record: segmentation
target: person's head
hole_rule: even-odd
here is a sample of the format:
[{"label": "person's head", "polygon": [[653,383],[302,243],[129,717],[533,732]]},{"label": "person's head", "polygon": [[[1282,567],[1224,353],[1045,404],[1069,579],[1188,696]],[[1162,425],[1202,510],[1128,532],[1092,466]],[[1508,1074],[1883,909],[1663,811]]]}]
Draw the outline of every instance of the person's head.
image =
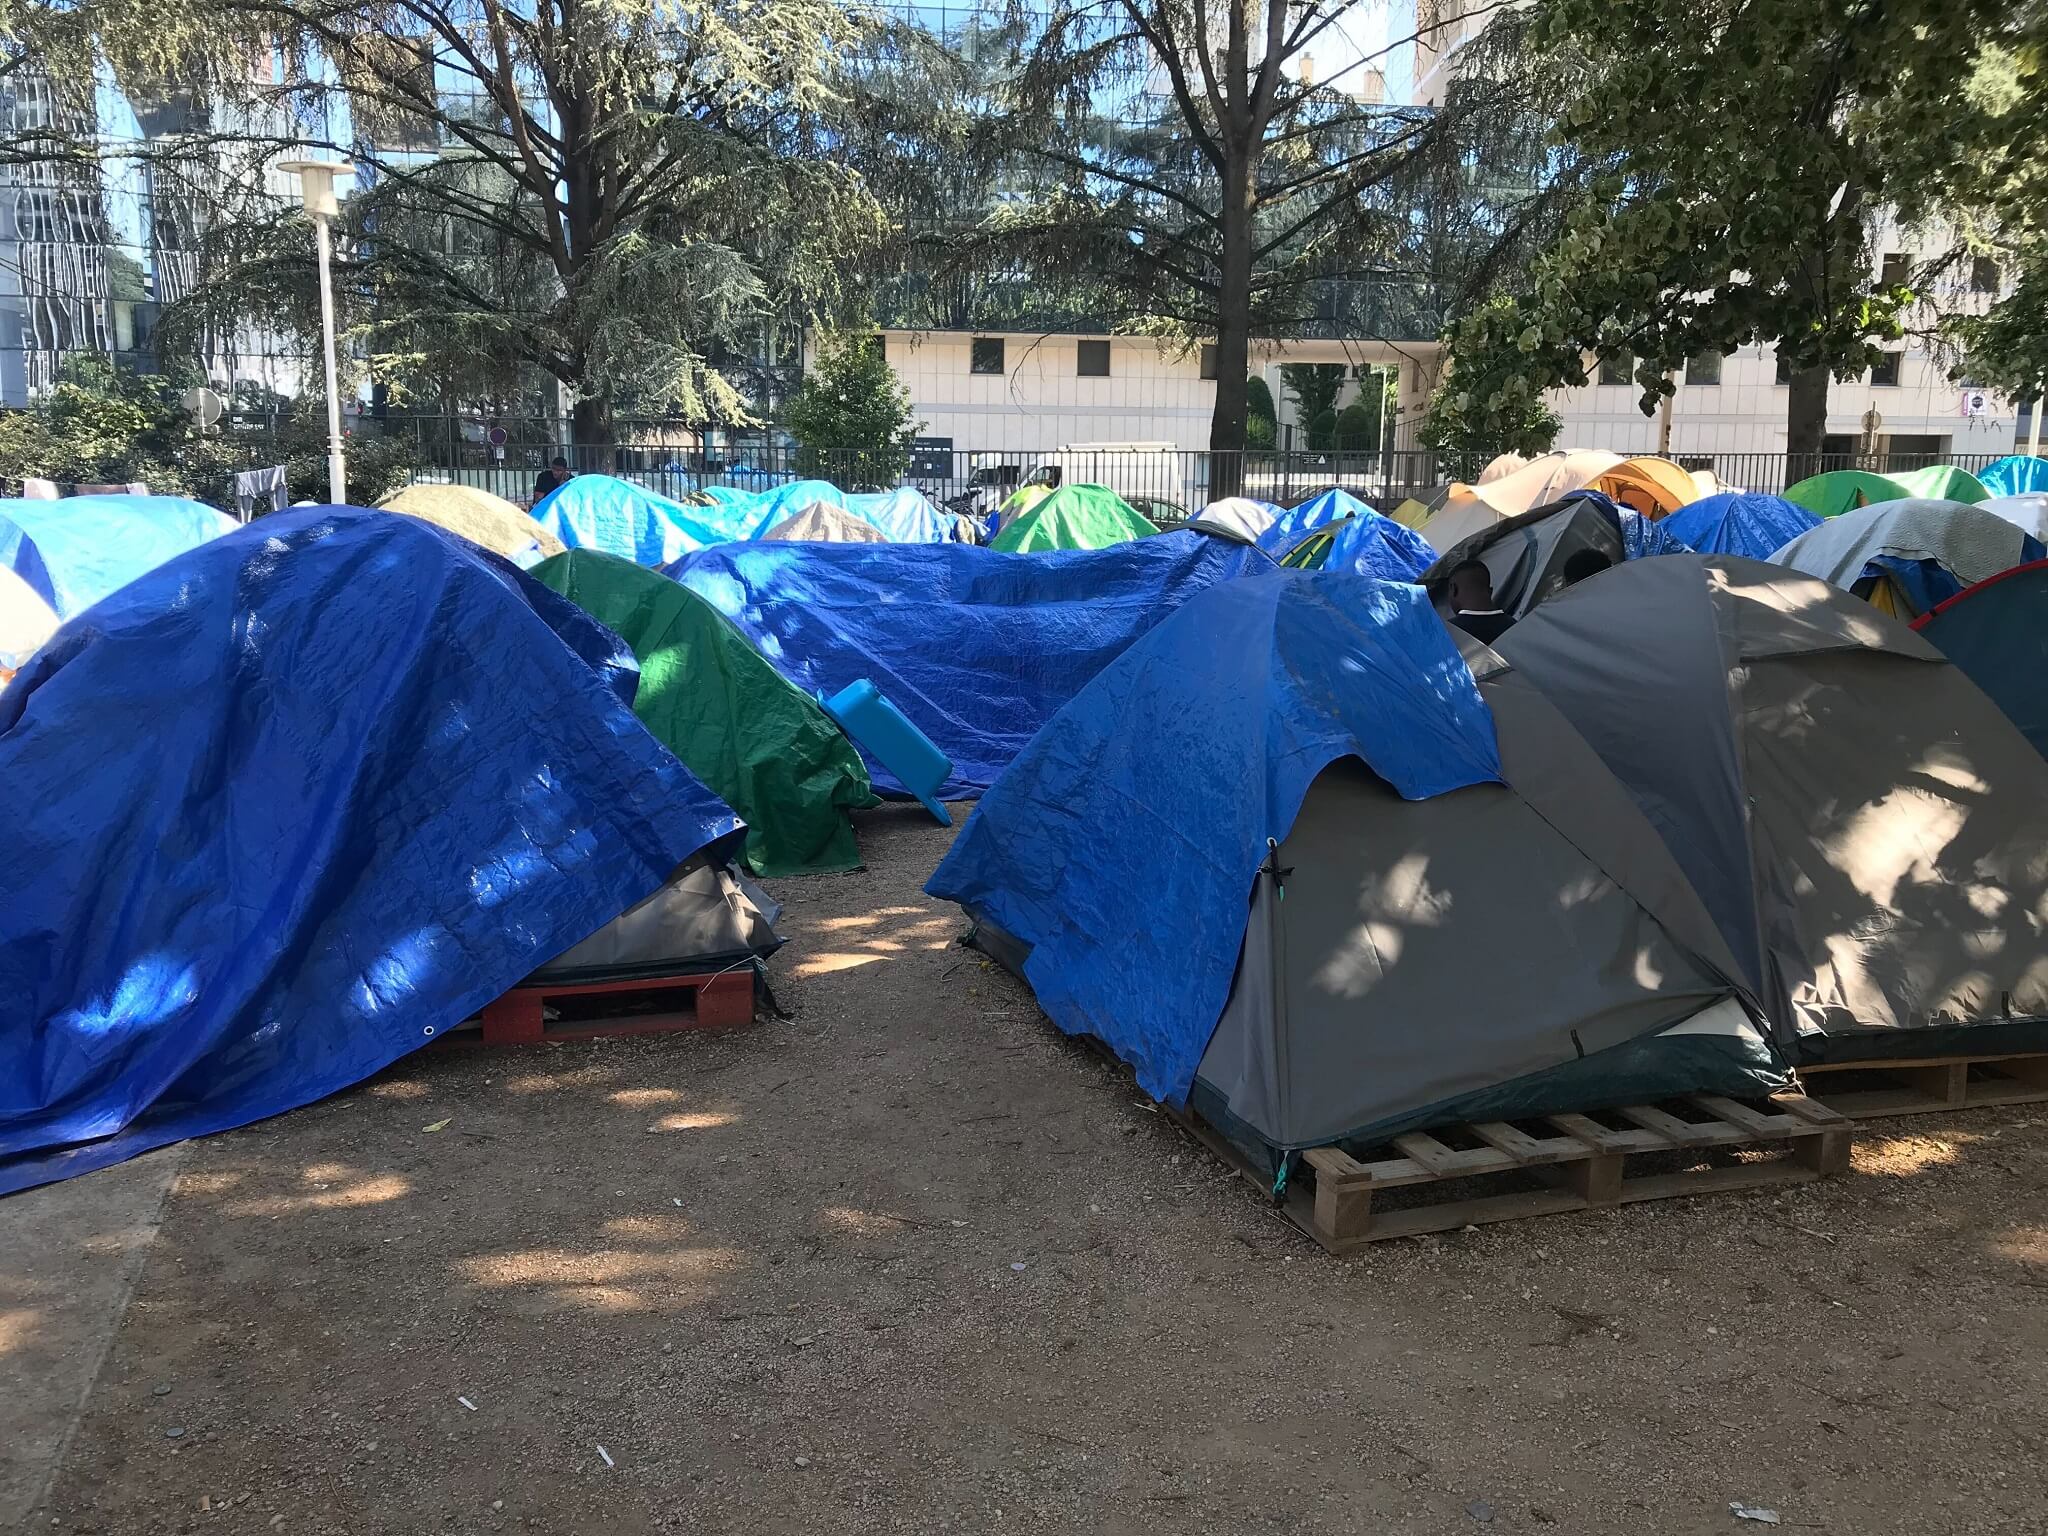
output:
[{"label": "person's head", "polygon": [[565,457],[558,455],[551,460],[551,467],[557,470],[565,470],[569,467]]},{"label": "person's head", "polygon": [[1494,609],[1497,605],[1493,594],[1490,571],[1482,561],[1466,560],[1453,569],[1449,577],[1450,602],[1454,611],[1484,611]]},{"label": "person's head", "polygon": [[1576,551],[1568,557],[1562,569],[1562,581],[1568,587],[1610,568],[1614,562],[1609,556],[1599,550],[1588,548]]}]

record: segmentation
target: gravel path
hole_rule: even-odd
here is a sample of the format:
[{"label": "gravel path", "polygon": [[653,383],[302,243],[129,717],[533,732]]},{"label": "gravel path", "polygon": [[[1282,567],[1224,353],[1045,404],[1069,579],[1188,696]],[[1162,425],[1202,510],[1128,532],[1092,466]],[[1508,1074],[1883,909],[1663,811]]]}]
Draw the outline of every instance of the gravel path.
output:
[{"label": "gravel path", "polygon": [[919,889],[950,836],[905,808],[861,818],[867,873],[779,883],[791,942],[772,970],[789,1019],[741,1032],[511,1051],[436,1049],[333,1101],[194,1146],[52,1495],[28,1527],[83,1532],[427,1533],[1356,1532],[1737,1533],[1730,1501],[1769,1507],[1790,1527],[1874,1536],[2048,1530],[2042,1435],[2048,1109],[1933,1117],[1881,1127],[1850,1178],[1782,1193],[1662,1203],[1391,1244],[1336,1262],[1266,1211],[1252,1190],[1140,1102],[1126,1080],[1044,1024],[1023,988],[953,942],[962,923]]}]

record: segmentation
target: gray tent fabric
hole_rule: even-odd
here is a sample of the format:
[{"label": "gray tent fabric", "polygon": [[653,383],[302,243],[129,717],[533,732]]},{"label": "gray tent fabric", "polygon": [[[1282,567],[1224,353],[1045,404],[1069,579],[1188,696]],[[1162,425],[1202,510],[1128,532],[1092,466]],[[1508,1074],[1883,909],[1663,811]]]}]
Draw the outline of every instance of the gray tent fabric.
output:
[{"label": "gray tent fabric", "polygon": [[701,854],[682,865],[660,889],[536,972],[537,977],[558,981],[675,973],[740,963],[772,954],[782,941],[773,929],[782,908],[725,857]]},{"label": "gray tent fabric", "polygon": [[1583,550],[1596,550],[1618,566],[1626,558],[1622,537],[1614,521],[1596,503],[1584,498],[1569,498],[1499,522],[1459,542],[1418,578],[1424,586],[1434,586],[1467,560],[1479,560],[1488,567],[1497,604],[1512,617],[1519,618],[1564,587],[1563,568],[1571,556]]},{"label": "gray tent fabric", "polygon": [[2025,532],[2016,522],[1972,504],[1936,499],[1910,498],[1872,504],[1829,519],[1787,544],[1772,557],[1771,563],[1820,578],[1846,590],[1859,579],[1872,559],[1882,556],[1906,560],[1934,560],[1967,587],[2023,562]]},{"label": "gray tent fabric", "polygon": [[763,540],[813,542],[889,542],[887,536],[874,526],[851,514],[822,502],[813,502],[781,521],[760,536]]},{"label": "gray tent fabric", "polygon": [[[1247,938],[1234,988],[1197,1073],[1197,1108],[1275,1149],[1372,1140],[1449,1119],[1558,1112],[1689,1091],[1761,1093],[1784,1078],[1726,980],[1692,954],[1514,790],[1489,784],[1408,802],[1354,759],[1325,769],[1253,895]],[[1668,1054],[1651,1048],[1655,1038],[1720,1006],[1719,1029],[1701,1029]],[[1622,819],[1641,841],[1655,840],[1620,800]],[[1504,767],[1515,726],[1501,723]]]},{"label": "gray tent fabric", "polygon": [[1739,557],[1673,556],[1616,567],[1558,596],[1502,637],[1495,648],[1512,670],[1551,699],[1636,801],[1706,905],[1785,1047],[1813,1061],[2030,1046],[2048,1036],[2048,765],[1970,681],[1907,627],[1824,581]]}]

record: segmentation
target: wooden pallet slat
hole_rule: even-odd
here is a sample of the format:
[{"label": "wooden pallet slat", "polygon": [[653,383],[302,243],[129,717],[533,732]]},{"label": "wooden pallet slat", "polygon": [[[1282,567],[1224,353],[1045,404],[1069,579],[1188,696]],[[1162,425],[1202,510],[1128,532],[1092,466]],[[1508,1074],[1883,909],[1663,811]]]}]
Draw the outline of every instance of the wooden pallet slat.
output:
[{"label": "wooden pallet slat", "polygon": [[[446,1038],[490,1045],[520,1045],[703,1028],[735,1028],[752,1022],[756,982],[751,966],[714,972],[591,982],[530,982],[514,988],[481,1010],[479,1027],[451,1034]],[[624,1001],[648,993],[669,994],[674,1005],[657,1012],[623,1012],[614,1017],[597,1017],[569,1022],[547,1020],[546,1005],[571,999],[610,998]]]},{"label": "wooden pallet slat", "polygon": [[[1692,1121],[1656,1105],[1624,1106],[1601,1114],[1558,1114],[1540,1120],[1563,1134],[1543,1138],[1507,1121],[1480,1122],[1434,1132],[1409,1132],[1390,1138],[1388,1145],[1399,1157],[1357,1159],[1333,1147],[1306,1152],[1304,1175],[1290,1187],[1290,1215],[1330,1251],[1342,1253],[1372,1242],[1483,1223],[1680,1196],[1796,1184],[1844,1170],[1848,1163],[1852,1123],[1819,1105],[1784,1099],[1759,1108],[1717,1095],[1695,1095],[1684,1102],[1712,1119]],[[1545,1187],[1497,1192],[1471,1181],[1501,1171],[1531,1175]],[[1403,1207],[1389,1207],[1375,1195],[1408,1186],[1442,1186],[1438,1197]],[[1706,1161],[1704,1155],[1737,1149],[1777,1152],[1774,1157],[1736,1162]],[[1445,1138],[1481,1142],[1474,1148],[1452,1147]],[[1689,1166],[1670,1168],[1672,1157],[1691,1161]]]},{"label": "wooden pallet slat", "polygon": [[1982,1107],[2048,1102],[2048,1053],[2013,1052],[1815,1064],[1800,1069],[1799,1078],[1806,1095],[1849,1118],[1860,1119],[1952,1111]]}]

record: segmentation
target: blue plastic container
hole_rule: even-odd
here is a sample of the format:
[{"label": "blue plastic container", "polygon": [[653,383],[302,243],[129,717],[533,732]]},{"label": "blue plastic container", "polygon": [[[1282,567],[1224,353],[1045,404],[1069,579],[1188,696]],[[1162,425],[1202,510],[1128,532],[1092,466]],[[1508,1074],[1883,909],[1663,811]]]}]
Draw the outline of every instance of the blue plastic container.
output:
[{"label": "blue plastic container", "polygon": [[821,690],[818,696],[821,707],[862,748],[872,756],[945,825],[952,825],[950,813],[937,794],[952,771],[951,759],[879,692],[872,682],[862,678],[828,698]]}]

